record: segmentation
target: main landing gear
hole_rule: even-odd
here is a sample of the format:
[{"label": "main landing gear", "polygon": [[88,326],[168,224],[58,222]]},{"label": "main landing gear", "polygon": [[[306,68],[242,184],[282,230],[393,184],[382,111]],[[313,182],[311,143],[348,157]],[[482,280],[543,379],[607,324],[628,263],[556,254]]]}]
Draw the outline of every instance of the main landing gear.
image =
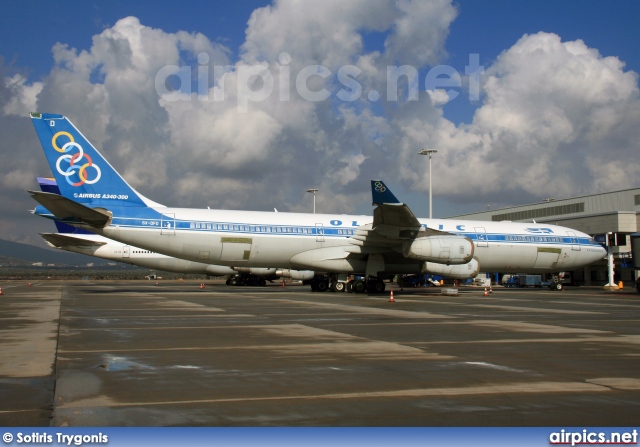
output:
[{"label": "main landing gear", "polygon": [[240,275],[229,278],[226,282],[226,285],[235,286],[258,286],[262,287],[266,285],[266,281],[264,278],[253,275]]},{"label": "main landing gear", "polygon": [[380,293],[384,292],[386,285],[383,280],[375,277],[371,277],[367,280],[361,278],[357,279],[352,279],[348,281],[339,280],[335,277],[327,275],[316,276],[307,283],[311,285],[311,290],[315,292],[320,292],[329,291],[337,293],[338,292],[361,293]]}]

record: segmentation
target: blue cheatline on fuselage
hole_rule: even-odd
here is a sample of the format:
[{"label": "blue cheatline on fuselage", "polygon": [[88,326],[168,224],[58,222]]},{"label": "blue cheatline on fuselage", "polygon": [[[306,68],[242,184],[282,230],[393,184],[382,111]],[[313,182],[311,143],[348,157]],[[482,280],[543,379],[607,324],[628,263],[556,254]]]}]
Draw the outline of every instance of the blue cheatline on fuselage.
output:
[{"label": "blue cheatline on fuselage", "polygon": [[[171,217],[147,208],[135,210],[136,217],[113,217],[112,224],[124,228],[151,229],[155,228],[160,229],[163,223],[172,223],[171,227],[177,231],[224,234],[265,235],[276,234],[280,236],[316,237],[320,235],[333,238],[349,238],[355,234],[356,228],[352,227],[339,227],[331,226],[330,222],[322,227],[308,225],[304,226],[283,223],[261,224],[247,222],[213,221],[198,220],[194,221],[175,220]],[[542,236],[527,234],[484,233],[480,236],[475,232],[447,230],[449,234],[467,237],[475,242],[525,244],[560,244],[588,246],[601,246],[589,237],[581,237],[565,235],[548,235]],[[55,216],[48,212],[45,207],[38,205],[35,214],[55,219]],[[123,213],[130,214],[131,209],[124,209]],[[282,215],[287,213],[278,213]]]}]

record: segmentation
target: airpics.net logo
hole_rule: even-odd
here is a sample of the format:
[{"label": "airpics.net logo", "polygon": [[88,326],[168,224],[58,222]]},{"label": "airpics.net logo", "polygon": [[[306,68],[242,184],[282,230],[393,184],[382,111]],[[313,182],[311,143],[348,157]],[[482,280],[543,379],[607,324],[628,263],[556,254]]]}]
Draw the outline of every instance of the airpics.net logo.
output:
[{"label": "airpics.net logo", "polygon": [[[293,89],[301,99],[311,102],[322,102],[334,97],[343,102],[352,102],[365,99],[373,103],[383,99],[388,102],[409,101],[418,101],[421,88],[428,93],[434,102],[449,102],[460,95],[455,89],[463,88],[463,76],[454,67],[447,65],[437,65],[427,71],[421,85],[419,69],[410,65],[386,66],[385,91],[381,92],[364,85],[362,69],[355,65],[344,65],[334,71],[322,65],[307,65],[294,72],[291,67],[291,56],[285,52],[279,54],[278,63],[270,66],[263,64],[213,66],[213,77],[216,81],[211,85],[210,77],[209,54],[202,52],[197,55],[197,67],[188,66],[166,65],[159,70],[155,78],[155,90],[162,99],[169,102],[198,100],[220,102],[235,100],[238,112],[248,112],[249,104],[268,100],[275,96],[278,101],[290,101]],[[469,102],[480,101],[480,78],[485,68],[479,64],[479,54],[469,54],[469,64],[464,67],[464,73]],[[232,86],[227,86],[227,75],[233,75]]]},{"label": "airpics.net logo", "polygon": [[563,429],[557,432],[554,432],[549,435],[549,445],[569,445],[573,446],[582,445],[638,445],[638,434],[637,429],[622,432],[614,431],[609,432],[601,431],[597,431],[584,429],[580,431],[572,431]]}]

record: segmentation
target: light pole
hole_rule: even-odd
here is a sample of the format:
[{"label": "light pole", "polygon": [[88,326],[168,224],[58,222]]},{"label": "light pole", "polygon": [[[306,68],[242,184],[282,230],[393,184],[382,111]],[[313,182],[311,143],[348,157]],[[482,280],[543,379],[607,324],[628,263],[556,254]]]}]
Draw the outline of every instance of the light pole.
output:
[{"label": "light pole", "polygon": [[429,155],[429,218],[432,219],[432,164],[431,162],[432,158],[432,154],[437,153],[437,150],[433,149],[424,149],[417,153],[423,155]]},{"label": "light pole", "polygon": [[607,232],[606,235],[607,256],[608,266],[608,282],[605,286],[605,288],[616,288],[618,287],[614,280],[614,258],[612,250],[611,240],[612,232]]},{"label": "light pole", "polygon": [[317,193],[318,189],[311,188],[306,191],[306,192],[311,193],[313,193],[313,212],[315,215],[316,211],[316,191]]}]

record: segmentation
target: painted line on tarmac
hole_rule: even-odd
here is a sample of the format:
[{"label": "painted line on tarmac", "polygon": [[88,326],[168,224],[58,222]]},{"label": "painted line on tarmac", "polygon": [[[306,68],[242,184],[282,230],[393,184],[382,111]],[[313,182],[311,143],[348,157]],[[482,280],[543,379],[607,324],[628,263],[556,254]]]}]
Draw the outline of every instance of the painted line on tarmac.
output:
[{"label": "painted line on tarmac", "polygon": [[481,386],[450,388],[431,388],[367,392],[288,396],[252,397],[190,400],[179,401],[115,402],[104,395],[70,402],[57,406],[57,408],[120,407],[175,405],[212,404],[217,403],[275,401],[311,400],[330,399],[364,399],[420,397],[467,396],[497,394],[510,394],[555,393],[561,394],[572,393],[603,392],[611,391],[609,387],[590,383],[576,382],[525,382],[521,383],[489,384]]},{"label": "painted line on tarmac", "polygon": [[[539,308],[515,306],[511,306],[490,304],[481,304],[464,302],[456,303],[447,302],[446,305],[452,305],[470,307],[474,307],[492,309],[508,310],[529,312],[538,313],[563,314],[576,315],[606,315],[606,312],[569,310],[557,309]],[[426,304],[444,304],[441,302],[420,300],[415,303]]]}]

